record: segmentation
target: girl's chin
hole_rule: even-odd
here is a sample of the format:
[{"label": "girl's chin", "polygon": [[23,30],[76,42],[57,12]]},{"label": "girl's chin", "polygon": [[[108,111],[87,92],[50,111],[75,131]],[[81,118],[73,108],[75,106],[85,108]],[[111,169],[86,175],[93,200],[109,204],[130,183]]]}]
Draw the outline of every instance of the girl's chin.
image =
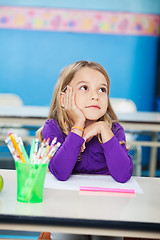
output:
[{"label": "girl's chin", "polygon": [[87,117],[86,116],[86,120],[89,121],[93,121],[94,122],[98,120],[100,118]]},{"label": "girl's chin", "polygon": [[96,121],[102,117],[102,116],[97,115],[99,116],[87,115],[85,115],[85,118],[88,120],[92,121]]},{"label": "girl's chin", "polygon": [[99,118],[98,119],[96,118],[97,119],[93,118],[95,119],[91,118],[86,118],[86,120],[91,121],[97,121]]}]

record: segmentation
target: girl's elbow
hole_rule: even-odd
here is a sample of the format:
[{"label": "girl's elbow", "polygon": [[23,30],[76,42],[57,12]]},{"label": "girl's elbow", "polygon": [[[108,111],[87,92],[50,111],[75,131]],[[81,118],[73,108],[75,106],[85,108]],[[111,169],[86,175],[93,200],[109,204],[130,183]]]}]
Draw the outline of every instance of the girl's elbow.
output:
[{"label": "girl's elbow", "polygon": [[49,164],[49,169],[50,171],[54,176],[57,180],[62,181],[67,181],[70,176],[70,174],[67,174],[63,172],[57,170],[50,165]]},{"label": "girl's elbow", "polygon": [[122,170],[117,181],[121,183],[125,183],[130,180],[131,177],[133,173],[133,163],[131,159],[130,159],[129,163],[124,166],[123,171]]},{"label": "girl's elbow", "polygon": [[132,177],[128,175],[129,176],[122,176],[114,177],[116,176],[112,177],[118,182],[121,183],[125,183]]},{"label": "girl's elbow", "polygon": [[65,176],[58,174],[60,175],[53,175],[55,176],[57,180],[62,181],[67,181],[69,177],[70,176]]},{"label": "girl's elbow", "polygon": [[133,172],[133,168],[132,167],[127,171],[122,172],[116,176],[113,176],[113,177],[117,182],[121,183],[125,183],[130,180],[131,177]]},{"label": "girl's elbow", "polygon": [[117,182],[121,183],[125,183],[130,180],[131,176],[132,175],[128,175],[126,176],[122,176],[116,180]]}]

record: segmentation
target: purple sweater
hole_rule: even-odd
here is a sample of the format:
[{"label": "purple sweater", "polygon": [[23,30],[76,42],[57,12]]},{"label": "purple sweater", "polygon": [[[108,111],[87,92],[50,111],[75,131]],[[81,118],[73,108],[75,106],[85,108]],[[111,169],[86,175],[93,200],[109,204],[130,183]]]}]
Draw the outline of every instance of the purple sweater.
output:
[{"label": "purple sweater", "polygon": [[100,143],[97,138],[98,137],[93,137],[86,145],[85,151],[81,155],[80,159],[78,159],[80,152],[81,146],[85,140],[78,135],[72,132],[69,132],[68,137],[63,133],[58,125],[55,120],[48,119],[45,124],[42,132],[43,138],[47,139],[50,138],[50,144],[54,137],[57,137],[57,141],[61,143],[60,147],[56,153],[50,161],[49,165],[49,169],[52,174],[59,180],[64,181],[68,179],[71,174],[79,174],[77,173],[86,174],[94,174],[111,175],[116,181],[124,183],[129,180],[132,174],[133,169],[133,165],[131,157],[128,154],[125,144],[120,145],[119,141],[126,141],[124,131],[122,127],[119,123],[112,123],[112,129],[114,136],[110,140],[104,143]]}]

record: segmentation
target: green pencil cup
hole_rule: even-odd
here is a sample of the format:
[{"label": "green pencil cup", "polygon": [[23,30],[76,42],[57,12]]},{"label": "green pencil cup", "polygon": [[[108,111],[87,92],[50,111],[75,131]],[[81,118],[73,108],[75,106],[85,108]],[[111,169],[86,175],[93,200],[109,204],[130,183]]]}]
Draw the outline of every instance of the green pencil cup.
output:
[{"label": "green pencil cup", "polygon": [[17,200],[21,202],[30,203],[39,203],[43,201],[43,196],[44,184],[45,176],[47,171],[48,163],[44,164],[32,164],[26,163],[16,162],[17,180]]}]

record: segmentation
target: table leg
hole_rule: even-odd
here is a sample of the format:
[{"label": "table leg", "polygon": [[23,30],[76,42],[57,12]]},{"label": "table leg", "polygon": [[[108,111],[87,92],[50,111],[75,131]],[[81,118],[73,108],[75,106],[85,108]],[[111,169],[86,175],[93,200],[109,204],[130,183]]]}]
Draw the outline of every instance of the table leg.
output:
[{"label": "table leg", "polygon": [[[149,176],[151,177],[155,177],[156,168],[157,156],[158,148],[156,147],[151,147],[150,159],[149,168]],[[154,132],[156,133],[153,133],[152,137],[152,141],[154,141],[158,142],[158,132]]]}]

